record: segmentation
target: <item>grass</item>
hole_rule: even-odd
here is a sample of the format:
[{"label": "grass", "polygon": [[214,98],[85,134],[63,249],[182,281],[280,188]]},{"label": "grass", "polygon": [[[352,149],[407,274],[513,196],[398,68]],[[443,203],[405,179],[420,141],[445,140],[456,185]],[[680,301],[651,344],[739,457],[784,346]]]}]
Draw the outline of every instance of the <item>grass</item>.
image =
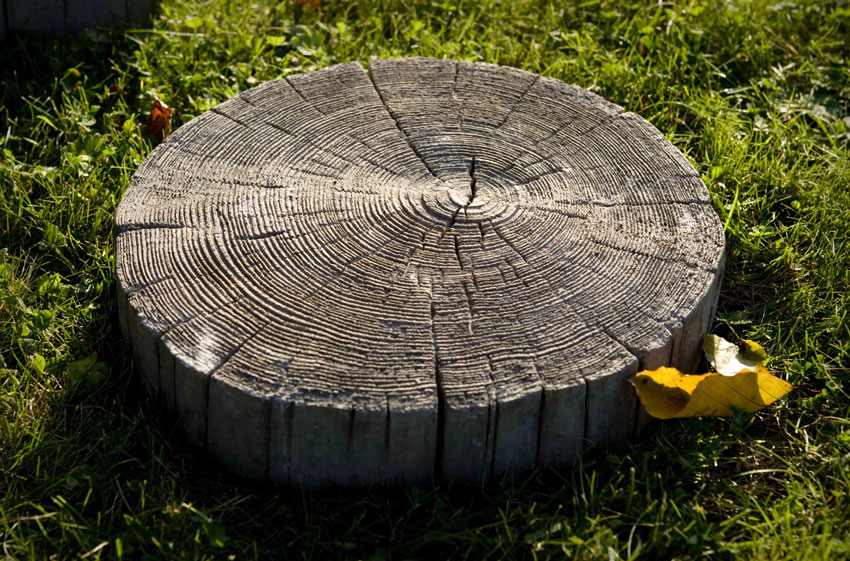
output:
[{"label": "grass", "polygon": [[[416,559],[444,558],[695,559],[849,559],[850,555],[850,54],[850,6],[841,0],[637,2],[593,0],[582,2],[322,2],[320,11],[308,4],[165,0],[148,25],[134,29],[94,31],[75,38],[8,37],[0,55],[0,521],[3,555],[10,559],[190,559],[301,558]],[[155,93],[174,108],[174,127],[263,80],[352,60],[401,55],[452,57],[516,66],[581,85],[646,117],[691,159],[710,189],[714,206],[726,227],[729,261],[714,332],[761,341],[771,357],[770,369],[798,386],[789,397],[757,415],[665,422],[629,449],[591,451],[572,469],[535,474],[524,481],[478,489],[445,486],[327,496],[260,488],[228,477],[186,447],[154,405],[140,398],[116,323],[112,214],[135,169],[153,147],[143,127]]]}]

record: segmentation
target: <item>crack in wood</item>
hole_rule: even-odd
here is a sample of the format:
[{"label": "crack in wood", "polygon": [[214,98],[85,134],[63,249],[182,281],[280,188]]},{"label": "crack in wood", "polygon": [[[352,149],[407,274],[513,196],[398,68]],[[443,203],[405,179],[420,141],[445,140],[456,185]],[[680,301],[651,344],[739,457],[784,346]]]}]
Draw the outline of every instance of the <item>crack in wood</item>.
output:
[{"label": "crack in wood", "polygon": [[582,131],[578,131],[579,136],[586,136],[597,129],[606,125],[610,122],[618,119],[622,116],[626,114],[625,110],[623,108],[619,108],[594,124],[590,127]]},{"label": "crack in wood", "polygon": [[157,230],[159,229],[166,230],[192,229],[195,227],[177,223],[167,223],[151,221],[149,222],[141,222],[117,224],[118,233],[121,234],[127,232],[143,230]]},{"label": "crack in wood", "polygon": [[203,440],[205,449],[209,447],[209,413],[210,393],[211,383],[214,375],[232,359],[247,343],[253,339],[270,325],[271,321],[266,321],[258,328],[251,333],[240,343],[221,359],[219,363],[205,374],[204,381],[205,402],[204,421],[204,435]]},{"label": "crack in wood", "polygon": [[135,285],[131,288],[125,290],[125,296],[129,298],[137,293],[147,290],[147,289],[167,281],[175,279],[174,275],[167,275],[162,277],[148,281]]},{"label": "crack in wood", "polygon": [[[291,131],[276,123],[263,120],[260,124],[274,128],[298,140],[302,140],[306,142],[312,147],[348,162],[353,166],[357,165],[356,161],[348,159],[345,155],[330,150],[310,139],[296,134],[295,132]],[[403,178],[403,177],[385,165],[377,161],[365,157],[361,153],[357,157],[373,166],[386,172],[397,178]],[[382,155],[380,151],[350,133],[345,133],[339,138],[347,138],[356,143],[364,147],[370,152],[380,157]],[[281,79],[281,81],[287,84],[293,92],[297,94],[308,107],[320,115],[324,115],[316,106],[306,99],[301,91],[295,87],[289,80]],[[242,94],[238,99],[246,103],[256,109],[261,109],[255,103]]]},{"label": "crack in wood", "polygon": [[519,98],[513,105],[509,110],[501,121],[495,126],[496,131],[500,130],[502,127],[514,113],[517,109],[523,102],[526,96],[530,91],[537,83],[540,77],[539,75],[534,75],[533,79],[521,94]]},{"label": "crack in wood", "polygon": [[378,255],[380,251],[390,244],[397,240],[407,232],[401,231],[394,236],[383,243],[371,252],[364,255],[358,255],[346,262],[343,266],[341,270],[334,274],[332,278],[326,281],[309,293],[304,301],[310,300],[318,293],[324,290],[329,286],[338,280],[355,264],[365,259]]},{"label": "crack in wood", "polygon": [[574,170],[568,166],[567,168],[561,168],[548,171],[537,175],[520,182],[512,184],[514,187],[518,187],[526,185],[539,180],[545,177],[562,173],[567,173]]},{"label": "crack in wood", "polygon": [[454,240],[454,250],[457,262],[462,272],[464,270],[463,263],[461,259],[460,253],[458,236],[456,234],[453,236]]},{"label": "crack in wood", "polygon": [[[564,122],[558,127],[550,133],[532,144],[530,148],[526,149],[511,163],[511,165],[502,171],[506,173],[514,168],[523,156],[530,154],[534,154],[534,150],[544,143],[551,140],[563,132],[579,118],[575,115],[568,117],[568,120]],[[554,158],[554,155],[548,155],[528,165],[539,164]]]},{"label": "crack in wood", "polygon": [[446,398],[445,391],[440,364],[439,348],[436,335],[435,324],[436,309],[433,298],[429,298],[430,331],[432,342],[434,357],[434,373],[435,377],[438,412],[437,421],[437,431],[434,473],[436,478],[439,480],[442,476],[445,451],[445,430]]},{"label": "crack in wood", "polygon": [[198,319],[205,319],[220,311],[241,301],[246,297],[244,295],[222,303],[211,310],[195,314],[181,319],[159,332],[156,336],[162,342],[167,344],[163,339],[172,331],[177,328]]},{"label": "crack in wood", "polygon": [[442,240],[443,235],[447,232],[452,229],[456,222],[457,218],[461,211],[463,210],[465,221],[467,217],[467,210],[469,206],[474,200],[477,193],[477,179],[475,175],[475,168],[476,160],[473,155],[468,169],[469,177],[470,177],[469,184],[470,191],[466,203],[457,207],[451,217],[441,235],[439,240]]},{"label": "crack in wood", "polygon": [[597,237],[589,238],[592,243],[598,244],[603,247],[636,256],[659,261],[668,264],[677,264],[693,270],[709,273],[716,273],[716,267],[710,267],[697,262],[672,258],[647,252],[634,248],[630,248],[616,245],[612,243],[602,240]]},{"label": "crack in wood", "polygon": [[401,132],[409,147],[435,179],[444,182],[444,180],[437,175],[415,146],[409,133],[402,128],[398,118],[389,106],[377,85],[372,74],[371,69],[370,69],[365,72],[373,86],[374,90],[383,104],[388,114],[395,123],[398,130]]},{"label": "crack in wood", "polygon": [[[420,244],[414,246],[408,253],[404,268],[401,274],[397,274],[397,269],[392,273],[390,284],[387,288],[384,296],[382,300],[382,305],[386,305],[386,304],[398,278],[402,278],[406,276],[413,259],[417,252],[421,250],[424,250],[426,237],[432,231],[433,227],[432,225],[428,230],[424,231],[421,236]],[[416,284],[417,288],[421,288],[418,268],[415,266]]]},{"label": "crack in wood", "polygon": [[[587,321],[583,317],[576,313],[571,304],[560,294],[554,289],[546,278],[536,270],[536,269],[518,249],[515,245],[506,238],[496,227],[494,223],[490,221],[491,228],[496,234],[506,245],[512,249],[537,277],[547,286],[550,293],[554,296],[562,301],[576,316],[580,320],[588,327]],[[609,338],[613,342],[626,351],[634,356],[632,352],[619,341],[613,337],[608,332],[603,331]]]},{"label": "crack in wood", "polygon": [[458,120],[458,130],[462,132],[465,118],[463,105],[459,103],[459,100],[457,94],[457,86],[460,63],[459,61],[455,61],[451,92],[451,97],[455,110],[456,116]]},{"label": "crack in wood", "polygon": [[465,206],[464,211],[473,202],[476,196],[477,192],[476,162],[474,154],[470,163],[469,169],[470,183],[470,195],[468,201]]},{"label": "crack in wood", "polygon": [[474,316],[472,295],[467,284],[466,280],[461,280],[461,283],[466,299],[468,315],[468,333],[473,335],[473,320]]},{"label": "crack in wood", "polygon": [[301,99],[304,103],[322,115],[326,115],[328,114],[316,105],[307,99],[303,92],[292,81],[289,76],[284,76],[283,78],[286,82],[292,89]]},{"label": "crack in wood", "polygon": [[[305,256],[315,254],[318,249],[327,249],[345,241],[357,241],[357,238],[369,233],[377,231],[379,226],[393,219],[393,215],[388,215],[373,222],[370,228],[366,229],[353,231],[343,228],[340,236],[329,241],[325,240],[318,246],[311,246],[301,250],[288,250],[287,257],[290,261],[294,257]],[[292,241],[306,238],[312,240],[312,236],[307,237],[305,231],[305,235],[285,238],[285,241]],[[269,272],[286,270],[286,267],[271,267],[263,270]],[[244,265],[245,269],[252,269],[258,267],[259,263],[250,264]],[[270,235],[269,238],[278,237],[288,232],[280,232],[282,233]],[[326,225],[339,227],[340,223],[330,223]],[[318,232],[318,230],[311,232],[314,233]],[[255,239],[263,239],[261,238],[252,238]],[[243,241],[247,240],[243,237]]]},{"label": "crack in wood", "polygon": [[495,463],[498,453],[498,438],[499,432],[500,408],[500,402],[496,399],[494,406],[495,417],[493,421],[493,427],[492,446],[489,459],[488,478],[490,479],[494,478],[495,470]]},{"label": "crack in wood", "polygon": [[[698,205],[707,206],[712,203],[706,199],[688,199],[661,201],[607,201],[599,199],[587,200],[552,199],[551,203],[575,206],[589,206],[609,208],[630,207],[652,207]],[[553,210],[549,207],[526,204],[521,204],[522,208],[538,210]]]}]

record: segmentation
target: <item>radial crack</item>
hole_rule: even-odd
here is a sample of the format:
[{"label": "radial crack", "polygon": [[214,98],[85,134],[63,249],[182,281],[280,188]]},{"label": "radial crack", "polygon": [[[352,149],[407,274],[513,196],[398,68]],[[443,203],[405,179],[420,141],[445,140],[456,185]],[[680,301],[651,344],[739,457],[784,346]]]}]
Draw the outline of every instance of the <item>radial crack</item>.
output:
[{"label": "radial crack", "polygon": [[311,299],[317,294],[338,280],[349,270],[351,266],[365,259],[375,256],[388,245],[397,240],[406,232],[402,230],[400,231],[394,236],[384,242],[371,252],[364,255],[358,255],[346,262],[341,270],[334,274],[332,278],[327,280],[308,294],[306,299]]},{"label": "radial crack", "polygon": [[224,112],[218,107],[214,107],[210,110],[216,114],[226,118],[249,130],[255,131],[256,129],[245,122]]},{"label": "radial crack", "polygon": [[174,275],[166,275],[166,276],[138,284],[133,287],[125,291],[125,297],[128,298],[137,293],[164,282],[174,279]]},{"label": "radial crack", "polygon": [[372,74],[371,69],[369,69],[366,73],[372,84],[375,91],[385,108],[388,114],[394,122],[397,129],[401,132],[412,151],[420,160],[425,167],[431,174],[436,179],[442,182],[444,181],[437,175],[414,145],[410,136],[402,127],[398,119],[387,103],[376,83]]},{"label": "radial crack", "polygon": [[460,62],[455,61],[451,93],[451,98],[455,108],[456,116],[458,120],[458,130],[462,132],[463,130],[464,117],[463,106],[459,102],[457,95],[457,86]]},{"label": "radial crack", "polygon": [[437,432],[435,460],[434,473],[437,480],[441,479],[445,448],[445,414],[446,404],[445,391],[440,367],[439,348],[436,335],[435,324],[436,309],[433,298],[429,298],[430,331],[434,355],[434,369],[438,403]]},{"label": "radial crack", "polygon": [[208,439],[209,433],[209,412],[210,392],[211,382],[214,375],[217,372],[224,366],[250,341],[270,325],[271,321],[266,321],[258,328],[252,332],[241,342],[226,355],[222,359],[217,365],[208,372],[204,379],[205,400],[204,425],[204,447],[208,449],[209,443]]},{"label": "radial crack", "polygon": [[454,251],[461,271],[464,271],[464,266],[460,255],[459,240],[457,235],[454,235]]},{"label": "radial crack", "polygon": [[[278,130],[294,138],[299,138],[312,147],[320,151],[339,158],[347,162],[353,166],[358,168],[358,162],[350,159],[346,156],[324,147],[307,137],[300,137],[295,133],[274,122],[263,120],[258,124]],[[307,105],[321,115],[325,114],[321,110],[305,98],[302,92],[287,79],[284,80],[290,87],[301,99]],[[383,165],[366,158],[362,155],[357,155],[359,159],[379,169],[391,174],[393,177],[401,178],[402,176]],[[364,142],[348,133],[342,135],[361,145],[373,153],[379,154],[375,149]],[[247,124],[224,113],[219,109],[213,108],[214,112],[224,116],[254,131],[254,129]],[[258,107],[244,96],[239,96],[239,100],[249,105],[257,111]]]},{"label": "radial crack", "polygon": [[464,208],[468,207],[474,200],[477,193],[477,179],[475,174],[476,170],[476,160],[474,155],[471,160],[469,169],[470,183],[470,195],[467,203]]},{"label": "radial crack", "polygon": [[[502,235],[496,227],[494,223],[490,221],[491,228],[502,241],[512,249],[529,268],[537,276],[541,279],[548,288],[549,292],[566,304],[569,309],[575,313],[571,304],[553,288],[547,279],[541,274],[535,268],[518,249],[515,245]],[[628,348],[619,341],[603,330],[603,331],[609,339],[631,355],[638,359]],[[576,313],[576,317],[587,327],[591,327],[584,318]]]},{"label": "radial crack", "polygon": [[543,178],[547,176],[554,175],[560,173],[566,173],[572,171],[573,168],[568,167],[566,168],[561,168],[548,171],[537,175],[520,182],[514,184],[514,188],[515,187],[526,185]]},{"label": "radial crack", "polygon": [[158,338],[162,339],[174,329],[199,318],[206,318],[217,312],[242,300],[246,297],[243,295],[229,301],[224,302],[210,310],[188,316],[181,319],[169,326],[158,334]]},{"label": "radial crack", "polygon": [[[397,279],[406,276],[413,259],[417,252],[424,249],[427,236],[433,227],[432,225],[428,230],[424,231],[421,236],[420,243],[416,245],[409,251],[408,256],[405,262],[405,266],[400,275],[397,273],[398,269],[395,269],[391,277],[390,285],[387,289],[384,297],[382,300],[382,305],[386,305],[388,299]],[[418,268],[416,268],[416,283],[418,288],[420,286],[419,279]]]},{"label": "radial crack", "polygon": [[473,305],[472,294],[469,289],[468,284],[466,280],[462,280],[461,283],[466,299],[468,315],[468,330],[469,334],[473,334]]},{"label": "radial crack", "polygon": [[607,115],[602,119],[598,121],[588,128],[578,133],[582,136],[585,136],[599,128],[605,126],[610,122],[620,118],[626,114],[625,109],[619,108],[613,112]]},{"label": "radial crack", "polygon": [[294,92],[300,97],[302,101],[323,116],[327,114],[317,106],[311,102],[307,99],[299,88],[293,83],[289,77],[284,77],[284,79]]},{"label": "radial crack", "polygon": [[192,229],[192,226],[178,223],[164,223],[151,221],[149,222],[143,222],[116,224],[119,234],[132,231],[143,230],[151,230],[164,229],[168,230],[187,229]]},{"label": "radial crack", "polygon": [[467,210],[469,206],[474,200],[477,193],[477,179],[475,175],[476,163],[475,157],[473,155],[468,170],[470,181],[469,185],[470,191],[466,203],[458,207],[452,215],[443,233],[440,237],[440,241],[444,234],[453,227],[456,222],[457,218],[461,211],[463,211],[465,220],[467,216]]},{"label": "radial crack", "polygon": [[515,102],[499,124],[496,126],[496,130],[500,129],[508,120],[524,100],[526,96],[533,87],[538,81],[540,76],[535,74],[533,79],[521,94],[519,99]]}]

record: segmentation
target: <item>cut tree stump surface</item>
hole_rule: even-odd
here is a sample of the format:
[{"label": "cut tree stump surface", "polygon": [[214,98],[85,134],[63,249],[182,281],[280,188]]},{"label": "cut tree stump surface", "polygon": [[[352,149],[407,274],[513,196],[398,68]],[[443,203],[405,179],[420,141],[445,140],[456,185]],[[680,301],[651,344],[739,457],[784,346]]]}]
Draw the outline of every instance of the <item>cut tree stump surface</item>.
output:
[{"label": "cut tree stump surface", "polygon": [[417,483],[436,478],[477,482],[570,463],[582,447],[626,442],[643,420],[629,379],[639,369],[670,365],[692,370],[715,309],[724,256],[724,235],[702,180],[686,158],[644,119],[576,86],[515,69],[487,64],[415,58],[345,64],[264,83],[206,112],[176,131],[141,164],[117,212],[117,273],[122,324],[145,384],[178,418],[186,437],[241,475],[308,487]]}]

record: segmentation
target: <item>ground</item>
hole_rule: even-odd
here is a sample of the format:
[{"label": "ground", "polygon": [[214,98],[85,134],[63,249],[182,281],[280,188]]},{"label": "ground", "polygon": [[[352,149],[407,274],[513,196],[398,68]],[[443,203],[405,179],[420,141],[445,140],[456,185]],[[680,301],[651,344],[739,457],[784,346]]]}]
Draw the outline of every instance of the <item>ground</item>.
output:
[{"label": "ground", "polygon": [[[850,559],[850,119],[850,5],[843,1],[533,2],[242,2],[164,0],[150,21],[131,29],[89,31],[75,38],[7,37],[0,55],[0,533],[5,557],[12,559],[132,559],[359,558],[368,559],[485,558]],[[345,61],[403,55],[447,57],[507,64],[581,85],[647,118],[688,156],[707,184],[726,233],[729,261],[713,333],[756,340],[766,346],[770,371],[796,384],[791,395],[760,414],[660,422],[629,449],[590,451],[571,469],[534,474],[526,480],[483,489],[445,486],[327,496],[260,488],[227,476],[185,446],[169,420],[139,394],[116,320],[112,214],[135,169],[156,144],[144,127],[155,94],[174,108],[174,127],[261,81]]]}]

